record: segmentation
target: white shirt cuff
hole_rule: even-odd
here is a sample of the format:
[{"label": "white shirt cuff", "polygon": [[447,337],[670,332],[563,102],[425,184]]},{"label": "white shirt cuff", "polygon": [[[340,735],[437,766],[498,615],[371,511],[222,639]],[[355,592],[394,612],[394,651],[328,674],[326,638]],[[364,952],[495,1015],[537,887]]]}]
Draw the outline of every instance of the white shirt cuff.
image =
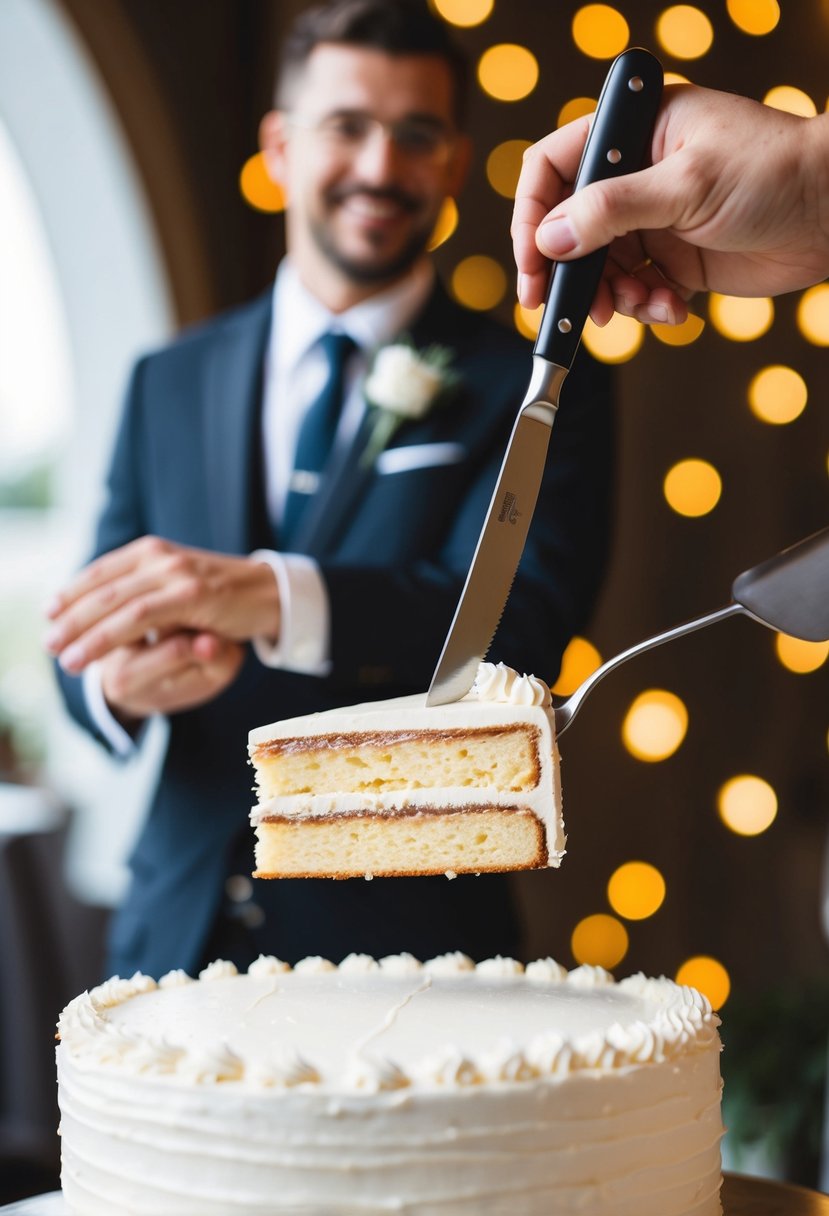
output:
[{"label": "white shirt cuff", "polygon": [[100,662],[96,661],[88,665],[82,673],[82,685],[87,711],[95,726],[117,755],[123,758],[131,756],[137,749],[135,741],[112,714],[103,693]]},{"label": "white shirt cuff", "polygon": [[255,654],[264,665],[313,676],[326,676],[330,670],[330,605],[326,586],[316,562],[304,555],[279,553],[269,550],[258,550],[250,554],[251,560],[267,563],[275,574],[280,600],[280,635],[276,643],[261,637],[252,639]]}]

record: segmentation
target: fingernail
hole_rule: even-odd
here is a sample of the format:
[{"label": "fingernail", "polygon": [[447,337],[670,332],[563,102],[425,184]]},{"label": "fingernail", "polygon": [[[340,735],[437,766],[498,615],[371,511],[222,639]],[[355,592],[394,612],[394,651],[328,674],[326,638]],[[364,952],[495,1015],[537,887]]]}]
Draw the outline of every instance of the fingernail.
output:
[{"label": "fingernail", "polygon": [[67,671],[73,671],[83,666],[85,657],[83,647],[77,644],[70,645],[60,656],[59,661],[62,668]]},{"label": "fingernail", "polygon": [[574,251],[579,243],[576,234],[567,216],[546,221],[539,229],[538,237],[546,255],[554,258],[566,255]]},{"label": "fingernail", "polygon": [[60,650],[62,642],[62,631],[58,628],[53,628],[47,632],[44,638],[44,647],[51,653],[55,653]]},{"label": "fingernail", "polygon": [[48,600],[48,601],[44,607],[44,613],[48,618],[52,618],[60,613],[62,606],[62,602],[59,596],[54,596]]},{"label": "fingernail", "polygon": [[526,277],[523,273],[519,272],[517,278],[517,296],[519,303],[524,304],[524,294],[526,281]]},{"label": "fingernail", "polygon": [[664,304],[655,303],[650,306],[649,310],[651,318],[654,322],[668,324],[672,323],[674,319],[672,311]]}]

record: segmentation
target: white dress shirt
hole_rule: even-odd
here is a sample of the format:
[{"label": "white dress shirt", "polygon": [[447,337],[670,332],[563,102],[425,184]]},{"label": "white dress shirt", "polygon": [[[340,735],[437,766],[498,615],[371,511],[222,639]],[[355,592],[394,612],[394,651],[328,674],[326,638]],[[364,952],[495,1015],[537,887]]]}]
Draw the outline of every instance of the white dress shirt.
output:
[{"label": "white dress shirt", "polygon": [[[278,529],[289,490],[298,435],[304,413],[323,387],[327,363],[318,341],[331,329],[349,334],[358,348],[349,360],[346,393],[336,439],[348,440],[358,429],[365,409],[361,386],[373,352],[407,329],[421,310],[435,279],[432,265],[423,259],[404,280],[339,314],[331,314],[303,283],[288,257],[279,266],[274,287],[272,322],[265,356],[264,389],[261,429],[264,458],[266,501],[270,518]],[[267,666],[317,676],[326,675],[330,667],[330,609],[326,586],[316,561],[304,555],[257,549],[250,559],[269,564],[274,573],[280,597],[280,634],[276,644],[260,638],[252,640],[256,656]],[[135,743],[110,712],[101,687],[100,665],[94,662],[83,673],[84,688],[89,715],[118,755],[127,756]]]}]

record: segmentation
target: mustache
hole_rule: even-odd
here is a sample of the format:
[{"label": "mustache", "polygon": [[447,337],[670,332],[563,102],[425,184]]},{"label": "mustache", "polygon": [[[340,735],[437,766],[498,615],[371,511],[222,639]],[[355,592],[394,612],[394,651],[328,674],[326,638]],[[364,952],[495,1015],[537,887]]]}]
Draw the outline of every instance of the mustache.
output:
[{"label": "mustache", "polygon": [[419,200],[413,195],[404,190],[394,186],[380,188],[359,184],[334,188],[327,193],[329,201],[336,204],[341,204],[354,196],[368,197],[379,202],[389,202],[398,205],[408,212],[413,214],[419,210]]}]

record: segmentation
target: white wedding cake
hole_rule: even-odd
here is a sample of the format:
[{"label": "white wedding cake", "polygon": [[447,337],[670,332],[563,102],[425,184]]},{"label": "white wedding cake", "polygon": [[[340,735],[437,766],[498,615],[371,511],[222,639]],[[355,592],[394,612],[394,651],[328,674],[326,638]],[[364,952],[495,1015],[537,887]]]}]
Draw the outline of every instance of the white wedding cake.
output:
[{"label": "white wedding cake", "polygon": [[617,983],[600,968],[582,967],[568,973],[549,959],[526,966],[501,957],[475,965],[459,954],[424,963],[402,954],[379,961],[352,955],[339,966],[309,958],[292,969],[272,958],[261,958],[242,976],[229,963],[215,962],[195,981],[177,971],[156,982],[143,976],[111,980],[70,1003],[59,1022],[58,1072],[65,1199],[77,1216],[285,1216],[378,1216],[382,1213],[435,1216],[719,1216],[721,1122],[718,1020],[704,996],[665,979],[629,978]]}]

